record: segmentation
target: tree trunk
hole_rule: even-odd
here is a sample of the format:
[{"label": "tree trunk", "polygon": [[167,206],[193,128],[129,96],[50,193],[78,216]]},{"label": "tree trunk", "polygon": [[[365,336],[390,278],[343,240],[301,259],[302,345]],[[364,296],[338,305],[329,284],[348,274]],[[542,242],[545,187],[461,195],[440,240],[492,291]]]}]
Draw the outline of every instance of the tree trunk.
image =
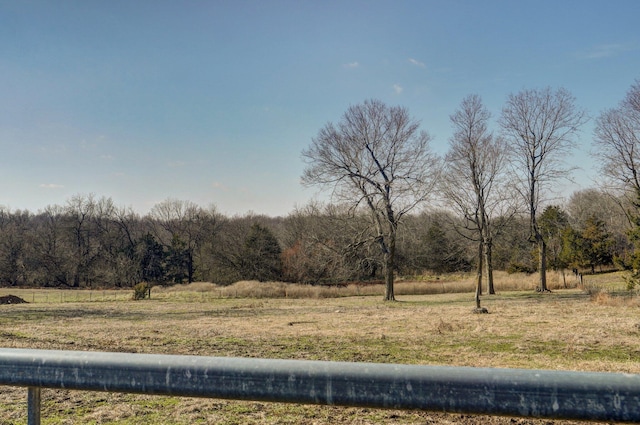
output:
[{"label": "tree trunk", "polygon": [[543,292],[548,292],[547,284],[546,279],[546,244],[544,240],[540,234],[537,234],[536,237],[538,245],[539,251],[539,275],[540,277],[538,291]]},{"label": "tree trunk", "polygon": [[484,259],[486,271],[488,289],[488,293],[492,295],[495,294],[494,281],[493,276],[492,253],[492,242],[490,237],[484,242]]},{"label": "tree trunk", "polygon": [[389,236],[389,241],[385,255],[385,288],[386,286],[384,301],[395,301],[394,286],[394,275],[395,253],[396,247],[395,234],[393,231]]},{"label": "tree trunk", "polygon": [[191,249],[187,249],[187,271],[188,283],[192,283],[194,279],[194,261],[193,254]]},{"label": "tree trunk", "polygon": [[478,261],[476,277],[476,286],[475,297],[476,309],[479,310],[481,309],[480,297],[482,294],[482,286],[483,264],[483,249],[484,243],[480,241],[478,252]]}]

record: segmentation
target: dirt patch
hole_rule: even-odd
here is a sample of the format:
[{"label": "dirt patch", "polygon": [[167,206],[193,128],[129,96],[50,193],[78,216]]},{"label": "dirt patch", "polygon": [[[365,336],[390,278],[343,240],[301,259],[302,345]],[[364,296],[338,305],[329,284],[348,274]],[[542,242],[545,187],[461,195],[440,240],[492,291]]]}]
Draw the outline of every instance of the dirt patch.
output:
[{"label": "dirt patch", "polygon": [[9,304],[17,304],[26,303],[28,302],[19,297],[12,295],[6,295],[8,296],[4,296],[0,297],[0,305]]}]

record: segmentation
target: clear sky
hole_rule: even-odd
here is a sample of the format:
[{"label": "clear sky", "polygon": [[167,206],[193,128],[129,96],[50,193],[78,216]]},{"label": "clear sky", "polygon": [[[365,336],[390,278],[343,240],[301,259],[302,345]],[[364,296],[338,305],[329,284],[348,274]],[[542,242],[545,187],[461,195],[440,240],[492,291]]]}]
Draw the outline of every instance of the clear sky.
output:
[{"label": "clear sky", "polygon": [[[594,117],[603,109],[617,105],[640,74],[640,0],[377,1],[157,0],[0,0],[0,206],[36,212],[51,204],[63,205],[73,195],[91,193],[112,198],[118,206],[130,206],[143,215],[166,198],[192,201],[204,207],[214,204],[221,213],[284,215],[309,202],[318,192],[301,187],[300,178],[304,165],[300,153],[327,122],[337,121],[349,106],[373,98],[406,108],[433,137],[433,149],[444,154],[452,132],[449,117],[467,94],[479,94],[496,120],[508,94],[531,88],[564,87],[576,95],[577,103]],[[593,120],[580,133],[581,151],[567,160],[579,168],[574,188],[592,187],[596,164],[589,157]]]}]

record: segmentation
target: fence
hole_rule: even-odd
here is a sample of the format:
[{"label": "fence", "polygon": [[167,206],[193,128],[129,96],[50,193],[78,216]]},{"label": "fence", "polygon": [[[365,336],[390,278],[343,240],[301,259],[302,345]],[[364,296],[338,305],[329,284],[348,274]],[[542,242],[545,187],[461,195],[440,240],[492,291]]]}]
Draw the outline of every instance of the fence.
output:
[{"label": "fence", "polygon": [[456,367],[236,358],[18,349],[0,349],[0,385],[28,387],[28,424],[40,424],[40,397],[42,388],[51,388],[245,400],[368,407],[546,418],[630,422],[640,422],[640,375],[604,373]]}]

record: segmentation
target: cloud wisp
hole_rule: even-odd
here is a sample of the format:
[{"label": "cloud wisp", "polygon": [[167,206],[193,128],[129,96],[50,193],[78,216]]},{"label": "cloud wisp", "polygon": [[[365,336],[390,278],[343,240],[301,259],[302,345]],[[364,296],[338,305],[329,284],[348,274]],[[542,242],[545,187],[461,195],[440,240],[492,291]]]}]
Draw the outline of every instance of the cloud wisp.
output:
[{"label": "cloud wisp", "polygon": [[59,189],[64,188],[64,186],[59,184],[51,183],[43,183],[39,185],[40,188],[49,189]]},{"label": "cloud wisp", "polygon": [[421,68],[426,68],[426,64],[413,58],[409,58],[408,61],[412,64]]},{"label": "cloud wisp", "polygon": [[607,44],[600,44],[592,46],[590,49],[577,55],[582,59],[599,59],[613,57],[617,56],[625,52],[636,50],[638,47],[630,44],[618,43],[611,43]]}]

